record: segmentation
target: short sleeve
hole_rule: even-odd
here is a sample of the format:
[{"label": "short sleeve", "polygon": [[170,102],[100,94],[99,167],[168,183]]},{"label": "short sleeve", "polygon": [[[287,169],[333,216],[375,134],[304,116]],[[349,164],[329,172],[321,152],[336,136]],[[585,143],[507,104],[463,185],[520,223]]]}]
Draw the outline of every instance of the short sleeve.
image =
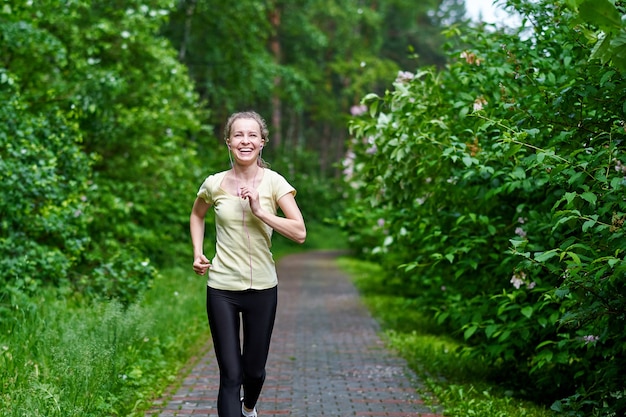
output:
[{"label": "short sleeve", "polygon": [[210,175],[212,176],[207,177],[203,183],[200,187],[199,191],[197,193],[197,197],[202,198],[208,205],[213,205],[213,185],[215,181],[215,175]]},{"label": "short sleeve", "polygon": [[289,193],[296,195],[296,189],[292,185],[288,183],[286,179],[278,173],[274,172],[273,186],[274,194],[274,198],[277,202],[280,198]]}]

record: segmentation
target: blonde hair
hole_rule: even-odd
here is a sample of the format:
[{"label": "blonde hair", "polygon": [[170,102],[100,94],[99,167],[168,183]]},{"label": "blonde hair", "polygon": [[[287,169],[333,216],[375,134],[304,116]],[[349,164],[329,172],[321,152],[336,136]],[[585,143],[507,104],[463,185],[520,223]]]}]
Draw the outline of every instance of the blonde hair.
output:
[{"label": "blonde hair", "polygon": [[[232,132],[232,127],[235,121],[241,119],[251,119],[257,122],[260,128],[261,137],[265,143],[269,143],[269,130],[266,123],[264,119],[261,115],[254,111],[245,111],[241,112],[237,112],[232,114],[228,119],[224,129],[224,139],[226,143],[229,143],[230,136]],[[269,167],[269,164],[263,160],[260,153],[258,158],[257,163],[260,167],[267,168]]]}]

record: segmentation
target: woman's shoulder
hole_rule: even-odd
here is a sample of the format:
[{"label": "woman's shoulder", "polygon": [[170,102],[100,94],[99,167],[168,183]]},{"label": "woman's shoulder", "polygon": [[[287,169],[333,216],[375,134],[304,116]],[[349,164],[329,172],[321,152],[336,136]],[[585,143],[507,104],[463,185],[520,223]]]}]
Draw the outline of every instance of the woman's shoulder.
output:
[{"label": "woman's shoulder", "polygon": [[212,194],[218,191],[223,179],[228,171],[222,171],[215,173],[211,174],[207,177],[206,177],[201,186],[201,190],[202,189],[206,190]]},{"label": "woman's shoulder", "polygon": [[287,193],[293,193],[295,196],[295,189],[286,179],[283,175],[276,171],[265,168],[265,175],[267,175],[268,181],[276,197],[279,198]]},{"label": "woman's shoulder", "polygon": [[273,180],[283,180],[285,179],[283,175],[278,172],[273,170],[269,168],[264,168],[264,175],[266,175]]},{"label": "woman's shoulder", "polygon": [[228,171],[221,171],[209,175],[205,180],[205,182],[209,182],[211,183],[216,182],[219,184],[223,178],[224,178]]}]

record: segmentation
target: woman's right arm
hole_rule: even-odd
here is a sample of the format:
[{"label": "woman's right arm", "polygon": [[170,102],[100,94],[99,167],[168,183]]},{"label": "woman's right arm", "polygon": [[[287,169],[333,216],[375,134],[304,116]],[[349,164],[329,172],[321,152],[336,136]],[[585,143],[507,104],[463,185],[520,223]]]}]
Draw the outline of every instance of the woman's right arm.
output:
[{"label": "woman's right arm", "polygon": [[197,197],[193,206],[190,217],[190,231],[193,248],[194,257],[193,268],[196,273],[203,276],[211,266],[210,261],[205,257],[203,247],[204,243],[205,223],[205,217],[210,205],[201,198]]}]

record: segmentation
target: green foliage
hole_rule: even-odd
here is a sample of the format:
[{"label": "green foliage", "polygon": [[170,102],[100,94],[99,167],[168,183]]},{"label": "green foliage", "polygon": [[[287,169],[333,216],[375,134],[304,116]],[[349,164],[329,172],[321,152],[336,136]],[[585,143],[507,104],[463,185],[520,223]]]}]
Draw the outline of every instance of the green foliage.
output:
[{"label": "green foliage", "polygon": [[[117,298],[127,304],[147,288],[155,272],[153,265],[164,265],[168,256],[168,245],[188,240],[188,213],[203,172],[199,170],[198,149],[212,143],[203,135],[200,121],[204,116],[186,70],[176,59],[175,51],[158,33],[174,4],[170,1],[157,1],[147,5],[140,1],[113,2],[84,0],[69,2],[43,1],[35,4],[19,1],[7,2],[0,12],[1,68],[3,97],[16,96],[3,111],[2,119],[11,121],[0,126],[2,163],[11,168],[4,175],[1,255],[9,267],[0,272],[3,282],[14,280],[14,286],[33,288],[41,281],[53,283],[70,280],[77,289],[92,296]],[[202,155],[203,162],[211,165],[214,155]]]},{"label": "green foliage", "polygon": [[[572,415],[603,415],[623,411],[626,406],[621,378],[626,366],[624,361],[625,281],[626,273],[624,229],[626,184],[623,73],[589,58],[593,53],[577,20],[589,9],[575,15],[561,2],[512,2],[534,26],[518,33],[474,31],[449,40],[451,63],[442,71],[426,68],[397,77],[393,90],[382,96],[373,94],[364,98],[370,114],[354,120],[350,129],[355,136],[346,166],[347,181],[354,194],[342,220],[355,248],[382,263],[390,273],[384,284],[388,291],[414,297],[439,321],[469,343],[468,354],[485,359],[504,376],[517,375],[517,384],[509,380],[510,387],[546,402],[567,398],[553,406]],[[454,45],[472,45],[471,49],[459,49]]]},{"label": "green foliage", "polygon": [[34,299],[38,307],[20,316],[14,315],[12,321],[2,321],[0,327],[0,382],[0,417],[34,416],[58,417],[111,416],[144,416],[142,411],[150,407],[154,398],[175,381],[178,371],[208,338],[204,309],[204,297],[198,295],[198,291],[205,288],[205,281],[188,271],[168,270],[155,280],[154,288],[140,301],[125,308],[116,301],[83,305],[60,300],[56,291],[49,290]]},{"label": "green foliage", "polygon": [[358,111],[360,98],[368,91],[383,92],[389,79],[401,69],[415,62],[415,54],[422,63],[442,63],[440,27],[457,20],[462,0],[416,2],[403,0],[370,1],[340,0],[269,1],[247,0],[234,4],[213,0],[181,0],[163,31],[177,49],[179,58],[188,68],[200,96],[212,109],[209,121],[219,128],[231,112],[254,107],[271,122],[272,139],[269,147],[297,152],[301,148],[317,152],[321,173],[326,176],[337,174],[336,163],[344,152],[347,116],[352,111]]},{"label": "green foliage", "polygon": [[582,29],[589,41],[594,44],[593,50],[591,56],[592,59],[598,59],[603,63],[610,63],[618,68],[622,71],[626,70],[626,21],[624,18],[624,5],[613,0],[566,0],[567,6],[579,14],[579,19],[582,24]]},{"label": "green foliage", "polygon": [[267,106],[272,90],[274,77],[278,75],[279,69],[267,47],[271,32],[269,3],[256,0],[228,3],[216,1],[192,1],[179,1],[163,31],[177,49],[179,58],[187,67],[190,75],[195,82],[200,95],[215,111],[214,117],[215,123],[223,123],[231,112],[249,108],[257,109],[262,105]]},{"label": "green foliage", "polygon": [[57,109],[34,114],[27,111],[13,77],[4,72],[0,72],[0,100],[4,103],[0,110],[0,245],[0,281],[4,284],[0,290],[0,317],[3,317],[3,298],[13,290],[31,292],[43,284],[59,285],[66,281],[71,270],[80,262],[83,252],[90,242],[87,230],[87,198],[90,176],[90,160],[80,149],[81,136],[76,122],[67,118]]}]

